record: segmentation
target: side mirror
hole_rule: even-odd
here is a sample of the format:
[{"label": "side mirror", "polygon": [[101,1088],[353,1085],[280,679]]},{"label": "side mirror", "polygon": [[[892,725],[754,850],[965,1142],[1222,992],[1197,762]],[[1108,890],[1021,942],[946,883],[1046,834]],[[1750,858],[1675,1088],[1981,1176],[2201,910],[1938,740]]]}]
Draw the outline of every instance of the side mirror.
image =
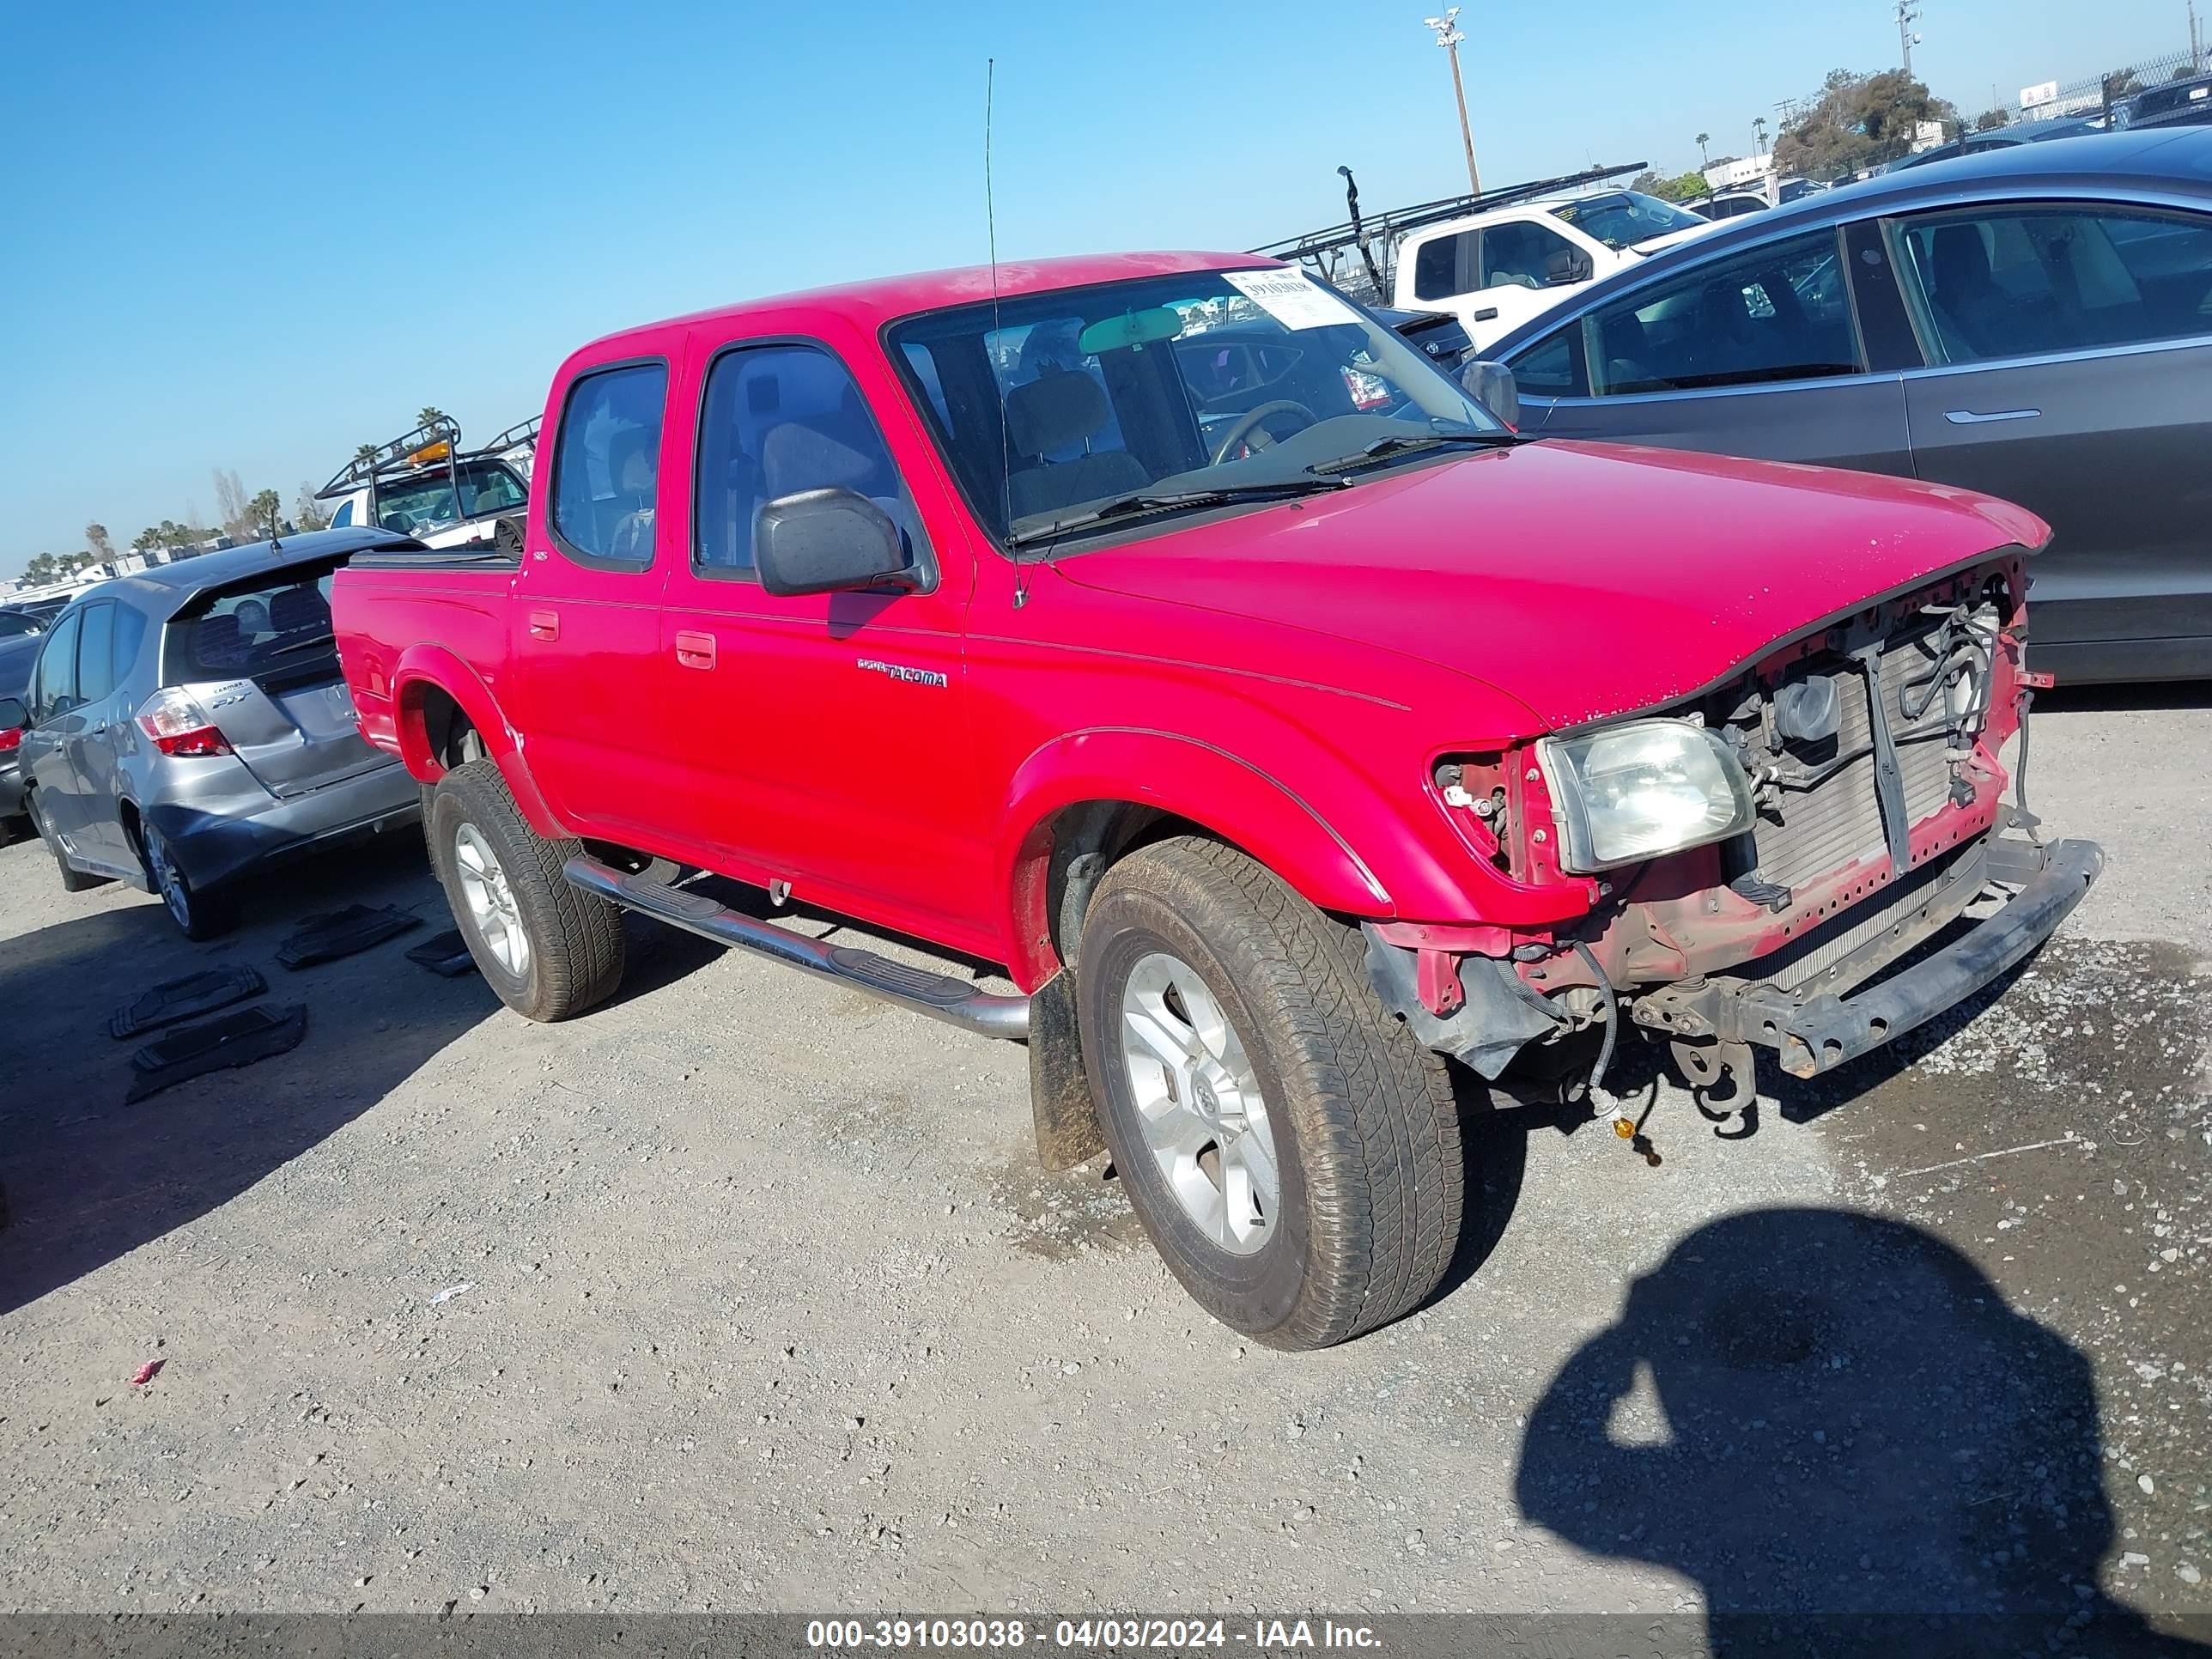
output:
[{"label": "side mirror", "polygon": [[756,569],[764,592],[780,597],[861,589],[890,583],[912,587],[917,576],[908,558],[904,538],[895,522],[872,500],[842,486],[800,491],[770,501],[759,507],[754,528],[753,550]]},{"label": "side mirror", "polygon": [[27,708],[21,699],[12,697],[0,698],[0,737],[27,728],[31,723]]},{"label": "side mirror", "polygon": [[1466,392],[1509,426],[1517,428],[1521,421],[1516,379],[1512,370],[1500,362],[1480,360],[1468,362],[1461,370],[1460,382]]}]

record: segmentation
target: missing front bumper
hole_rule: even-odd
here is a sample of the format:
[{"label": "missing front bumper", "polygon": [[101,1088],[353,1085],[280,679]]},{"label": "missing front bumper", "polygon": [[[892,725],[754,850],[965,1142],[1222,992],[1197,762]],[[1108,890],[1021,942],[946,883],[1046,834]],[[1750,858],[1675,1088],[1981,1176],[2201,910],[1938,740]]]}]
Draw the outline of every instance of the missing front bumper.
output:
[{"label": "missing front bumper", "polygon": [[1803,1079],[1819,1075],[1899,1037],[1996,981],[2033,952],[2055,931],[2103,870],[2103,850],[2091,841],[2065,840],[2042,848],[2021,842],[1998,842],[1990,847],[1990,875],[2021,886],[2009,901],[1952,944],[1869,989],[1853,994],[1820,994],[1803,999],[1773,986],[1747,981],[1711,981],[1685,996],[1680,987],[1668,1000],[1675,1016],[1663,1025],[1680,1035],[1708,1035],[1774,1048],[1784,1072]]}]

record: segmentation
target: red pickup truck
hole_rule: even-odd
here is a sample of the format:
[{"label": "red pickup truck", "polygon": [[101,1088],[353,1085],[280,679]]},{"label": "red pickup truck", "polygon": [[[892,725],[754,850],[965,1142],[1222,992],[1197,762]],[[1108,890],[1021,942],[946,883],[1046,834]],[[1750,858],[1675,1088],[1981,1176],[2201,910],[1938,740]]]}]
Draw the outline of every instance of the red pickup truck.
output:
[{"label": "red pickup truck", "polygon": [[[574,353],[551,383],[529,517],[504,551],[403,551],[359,556],[336,578],[335,625],[362,728],[426,786],[431,855],[479,967],[507,1004],[537,1020],[580,1014],[617,987],[627,908],[991,1036],[1029,1042],[1039,1148],[1060,1166],[1105,1147],[1162,1256],[1212,1314],[1267,1344],[1299,1348],[1342,1340],[1409,1310],[1435,1288],[1458,1233],[1463,1176],[1453,1066],[1509,1094],[1583,1091],[1629,1027],[1665,1042],[1709,1103],[1748,1099],[1754,1047],[1807,1077],[1874,1048],[1999,977],[2052,932],[2101,866],[2093,843],[2039,841],[2001,756],[2024,730],[2027,568],[2046,526],[1995,500],[1869,476],[1522,439],[1389,329],[1304,275],[1253,256],[1166,254],[1011,264],[772,299],[613,334]],[[716,894],[720,876],[1005,969],[1018,994],[792,931]]]}]

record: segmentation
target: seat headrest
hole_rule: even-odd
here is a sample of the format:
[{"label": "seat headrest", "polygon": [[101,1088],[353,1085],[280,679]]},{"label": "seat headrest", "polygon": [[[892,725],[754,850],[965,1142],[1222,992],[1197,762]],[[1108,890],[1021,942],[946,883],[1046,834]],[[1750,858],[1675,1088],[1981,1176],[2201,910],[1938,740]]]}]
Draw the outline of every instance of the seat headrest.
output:
[{"label": "seat headrest", "polygon": [[272,629],[283,633],[318,626],[328,628],[331,613],[318,588],[309,585],[281,590],[272,599],[270,608]]},{"label": "seat headrest", "polygon": [[1087,373],[1059,371],[1012,388],[1006,395],[1006,410],[1011,447],[1024,456],[1040,456],[1085,441],[1103,430],[1110,413],[1104,391]]},{"label": "seat headrest", "polygon": [[204,664],[219,664],[234,660],[242,653],[242,630],[234,614],[214,614],[202,618],[196,631],[193,646],[194,653]]},{"label": "seat headrest", "polygon": [[1978,227],[1970,223],[1956,223],[1940,227],[1934,234],[1930,249],[1935,283],[1939,291],[1956,295],[1985,289],[1991,285],[1991,266]]}]

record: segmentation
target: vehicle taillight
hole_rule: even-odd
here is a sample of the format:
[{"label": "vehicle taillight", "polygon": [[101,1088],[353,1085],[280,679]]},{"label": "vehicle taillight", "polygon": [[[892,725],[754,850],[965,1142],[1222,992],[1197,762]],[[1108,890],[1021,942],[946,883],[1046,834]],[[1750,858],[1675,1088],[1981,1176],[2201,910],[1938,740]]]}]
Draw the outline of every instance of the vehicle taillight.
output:
[{"label": "vehicle taillight", "polygon": [[160,752],[176,757],[213,757],[232,754],[232,745],[196,700],[180,690],[171,688],[157,691],[139,710],[136,717],[137,724]]},{"label": "vehicle taillight", "polygon": [[19,750],[23,733],[21,727],[0,727],[0,755]]}]

